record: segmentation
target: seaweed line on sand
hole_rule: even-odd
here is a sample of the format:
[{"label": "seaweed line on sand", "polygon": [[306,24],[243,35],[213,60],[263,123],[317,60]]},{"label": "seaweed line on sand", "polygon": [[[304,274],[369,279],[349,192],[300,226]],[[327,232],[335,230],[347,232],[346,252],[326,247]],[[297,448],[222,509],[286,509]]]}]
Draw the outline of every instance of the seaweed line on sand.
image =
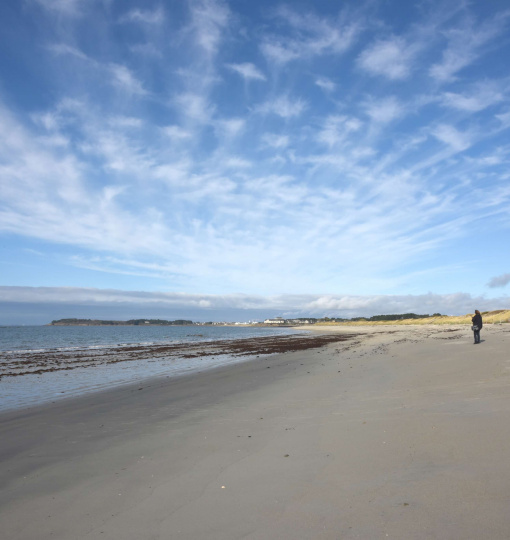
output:
[{"label": "seaweed line on sand", "polygon": [[90,350],[86,349],[67,351],[45,351],[16,353],[0,356],[0,378],[69,370],[86,367],[98,367],[103,365],[140,360],[153,359],[171,360],[177,358],[196,358],[222,355],[239,356],[255,356],[276,354],[322,347],[328,344],[345,341],[355,336],[355,334],[299,335],[261,337],[244,339],[211,341],[205,342],[168,345],[135,345],[120,349],[108,348]]}]

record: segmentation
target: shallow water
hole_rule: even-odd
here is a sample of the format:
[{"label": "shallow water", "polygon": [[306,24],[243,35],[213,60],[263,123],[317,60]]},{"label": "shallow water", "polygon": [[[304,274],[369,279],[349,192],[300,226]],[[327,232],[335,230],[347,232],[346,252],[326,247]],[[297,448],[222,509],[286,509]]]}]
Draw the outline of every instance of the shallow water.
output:
[{"label": "shallow water", "polygon": [[24,326],[0,327],[0,351],[42,351],[50,349],[60,349],[108,347],[115,347],[136,344],[183,343],[187,342],[208,341],[219,339],[230,339],[245,338],[292,333],[293,329],[283,328],[230,326],[140,326]]},{"label": "shallow water", "polygon": [[[79,327],[36,326],[32,327],[0,327],[0,367],[7,365],[12,358],[29,358],[36,352],[87,350],[101,352],[112,350],[113,355],[130,345],[139,344],[143,345],[189,343],[230,339],[239,339],[295,333],[293,329],[238,327],[197,327],[193,326],[179,327]],[[245,361],[251,358],[246,356],[219,355],[190,358],[175,357],[161,358],[146,358],[91,367],[78,367],[70,371],[62,371],[0,378],[0,411],[32,406],[137,381],[156,376],[176,377],[187,373]]]}]

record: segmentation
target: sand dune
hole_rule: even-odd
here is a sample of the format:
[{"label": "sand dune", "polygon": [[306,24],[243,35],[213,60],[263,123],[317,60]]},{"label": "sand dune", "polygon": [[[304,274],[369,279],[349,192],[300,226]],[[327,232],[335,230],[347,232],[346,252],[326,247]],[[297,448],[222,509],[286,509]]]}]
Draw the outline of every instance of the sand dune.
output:
[{"label": "sand dune", "polygon": [[[319,326],[334,326],[339,325],[362,326],[407,325],[471,325],[474,313],[461,316],[448,316],[430,317],[418,319],[407,319],[391,321],[356,321],[339,323],[331,322],[321,322]],[[482,312],[482,315],[484,324],[498,324],[510,322],[510,310],[494,310],[496,311]]]}]

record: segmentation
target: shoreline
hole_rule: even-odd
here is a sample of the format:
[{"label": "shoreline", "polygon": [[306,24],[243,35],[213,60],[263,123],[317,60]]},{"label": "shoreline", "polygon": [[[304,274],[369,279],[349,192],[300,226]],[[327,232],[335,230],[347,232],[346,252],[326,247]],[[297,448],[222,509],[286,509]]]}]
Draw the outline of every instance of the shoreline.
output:
[{"label": "shoreline", "polygon": [[186,374],[265,357],[279,353],[317,348],[329,343],[343,341],[351,334],[311,333],[293,333],[288,334],[229,339],[149,344],[126,344],[121,347],[66,348],[29,351],[25,350],[0,353],[0,388],[2,392],[0,411],[31,407],[49,401],[53,402],[66,397],[93,393],[97,391],[137,382],[156,377],[179,377]]},{"label": "shoreline", "polygon": [[475,347],[468,329],[428,327],[359,330],[351,340],[329,344],[321,348],[279,354],[174,379],[158,378],[139,386],[121,387],[27,410],[0,414],[0,446],[1,474],[0,515],[6,540],[73,538],[98,539],[183,538],[188,540],[281,539],[395,538],[404,540],[506,538],[510,529],[508,485],[510,481],[509,434],[504,428],[510,413],[508,393],[510,328],[503,326],[482,329],[482,344]]}]

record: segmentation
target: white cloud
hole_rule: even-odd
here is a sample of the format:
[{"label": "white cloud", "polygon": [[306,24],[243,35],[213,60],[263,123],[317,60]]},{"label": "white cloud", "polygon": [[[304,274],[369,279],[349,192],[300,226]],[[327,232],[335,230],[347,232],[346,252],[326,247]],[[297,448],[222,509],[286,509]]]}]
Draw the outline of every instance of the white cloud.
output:
[{"label": "white cloud", "polygon": [[121,17],[120,22],[138,22],[151,25],[158,24],[162,24],[165,20],[165,16],[163,8],[160,6],[153,10],[149,10],[133,9],[128,12],[123,16]]},{"label": "white cloud", "polygon": [[[76,267],[104,273],[155,278],[164,278],[170,276],[175,277],[179,275],[179,269],[175,264],[165,263],[145,262],[126,257],[122,258],[108,255],[106,256],[93,256],[75,255],[70,258],[70,262]],[[140,296],[140,293],[134,292],[133,297]]]},{"label": "white cloud", "polygon": [[488,286],[491,288],[496,288],[505,287],[509,282],[510,284],[510,273],[509,273],[494,277],[489,281]]},{"label": "white cloud", "polygon": [[466,19],[462,26],[448,30],[446,34],[448,42],[447,46],[443,53],[441,61],[431,66],[429,72],[430,76],[440,82],[453,82],[457,77],[457,73],[477,60],[485,51],[486,45],[497,38],[505,29],[510,12],[508,11],[499,14],[495,17],[486,21],[477,27],[472,19]]},{"label": "white cloud", "polygon": [[84,5],[84,0],[33,0],[48,10],[58,13],[62,15],[75,17],[81,15],[81,7],[83,3]]},{"label": "white cloud", "polygon": [[393,37],[389,39],[377,41],[361,53],[358,58],[358,65],[363,69],[374,75],[381,75],[393,80],[401,80],[407,78],[411,72],[411,62],[413,58],[414,52],[408,43],[403,39],[399,37]]},{"label": "white cloud", "polygon": [[185,158],[169,163],[159,163],[152,168],[152,172],[153,176],[169,185],[175,186],[188,184],[190,180],[192,166],[189,160]]},{"label": "white cloud", "polygon": [[462,94],[450,92],[444,92],[441,97],[441,102],[444,106],[455,109],[470,112],[478,112],[483,110],[504,100],[504,94],[493,84],[484,83],[476,85],[474,89],[469,93]]},{"label": "white cloud", "polygon": [[187,92],[176,96],[175,101],[178,107],[178,112],[186,118],[190,119],[196,122],[204,124],[209,123],[215,111],[215,107],[205,95],[191,92]]},{"label": "white cloud", "polygon": [[113,83],[118,87],[130,94],[139,95],[145,95],[148,93],[145,89],[140,81],[136,79],[130,70],[125,66],[117,64],[110,64],[109,68],[111,73],[113,76]]},{"label": "white cloud", "polygon": [[510,127],[510,112],[506,112],[494,116],[498,119],[501,124],[501,129],[505,129],[509,127]]},{"label": "white cloud", "polygon": [[332,295],[322,296],[312,300],[304,306],[304,312],[307,308],[314,313],[346,313],[352,316],[360,315],[395,314],[412,312],[420,314],[431,314],[437,312],[452,315],[461,315],[474,312],[475,306],[480,306],[481,310],[497,309],[505,306],[507,299],[486,299],[482,297],[474,297],[468,293],[436,294],[429,293],[424,295],[384,295],[362,296],[336,296]]},{"label": "white cloud", "polygon": [[297,37],[271,35],[265,37],[260,47],[262,52],[268,60],[281,65],[297,59],[306,59],[327,54],[341,54],[352,46],[360,30],[359,23],[346,21],[341,16],[336,20],[332,21],[325,18],[321,18],[309,13],[301,14],[288,7],[282,7],[277,12],[278,17],[289,26],[291,34]]},{"label": "white cloud", "polygon": [[57,113],[47,111],[43,113],[39,113],[32,115],[33,121],[37,124],[41,125],[48,131],[52,131],[58,129],[60,126],[60,119]]},{"label": "white cloud", "polygon": [[193,29],[195,33],[197,44],[210,55],[216,55],[221,41],[223,32],[227,27],[231,17],[230,11],[226,3],[221,0],[189,0],[193,23]]},{"label": "white cloud", "polygon": [[324,124],[318,135],[318,139],[331,147],[336,145],[346,140],[347,137],[352,133],[360,130],[362,126],[362,123],[359,119],[352,117],[334,115],[325,119]]},{"label": "white cloud", "polygon": [[231,157],[226,159],[224,163],[226,168],[235,169],[243,169],[252,167],[253,164],[249,161],[245,159],[237,157]]},{"label": "white cloud", "polygon": [[280,96],[278,98],[268,101],[257,108],[256,111],[264,114],[271,113],[286,119],[299,116],[307,108],[307,104],[304,100],[298,99],[292,100],[285,96]]},{"label": "white cloud", "polygon": [[149,57],[159,58],[163,57],[161,50],[156,47],[153,43],[139,43],[130,46],[129,49],[133,53]]},{"label": "white cloud", "polygon": [[[135,268],[132,263],[79,260],[80,265],[111,273],[131,275],[152,271],[159,279],[169,279],[180,291],[192,286],[194,290],[220,290],[228,282],[230,290],[275,292],[312,289],[318,281],[338,290],[338,283],[324,281],[323,276],[338,276],[353,289],[368,285],[359,270],[376,266],[381,273],[393,270],[462,232],[451,206],[425,192],[416,175],[412,181],[385,172],[372,187],[369,172],[352,163],[352,156],[335,151],[321,157],[323,164],[301,161],[310,158],[310,152],[295,153],[292,168],[297,174],[263,174],[257,161],[243,152],[227,152],[221,146],[216,156],[197,157],[191,150],[169,144],[164,135],[179,137],[186,128],[173,124],[167,135],[164,128],[155,129],[150,145],[139,143],[137,128],[117,126],[85,105],[72,102],[58,109],[80,134],[80,152],[52,151],[4,110],[0,120],[0,147],[3,206],[0,215],[0,228],[21,235],[109,254],[129,254],[135,259],[161,260],[162,269]],[[288,146],[287,134],[267,133],[262,138],[267,146],[274,143],[277,151]],[[356,128],[357,120],[340,116],[334,119],[339,130]],[[105,169],[108,181],[97,184],[88,175]],[[475,201],[461,200],[457,203],[470,215]],[[452,227],[439,231],[432,227],[437,217]],[[94,169],[81,160],[84,154],[94,156]],[[175,266],[184,277],[174,280]],[[48,122],[56,131],[61,122]],[[299,133],[291,140],[299,146]],[[326,175],[325,168],[339,167]],[[508,200],[499,196],[501,206]]]},{"label": "white cloud", "polygon": [[228,137],[233,137],[240,134],[243,130],[245,128],[246,122],[244,118],[232,118],[228,119],[217,120],[215,123],[215,128],[217,132]]},{"label": "white cloud", "polygon": [[252,63],[242,63],[238,64],[227,64],[227,67],[236,72],[246,79],[261,80],[265,81],[266,79],[265,75]]},{"label": "white cloud", "polygon": [[459,152],[466,150],[471,144],[469,133],[463,133],[459,131],[451,125],[441,124],[431,131],[432,133],[437,139],[451,147],[454,151]]},{"label": "white cloud", "polygon": [[325,77],[319,77],[315,82],[315,84],[321,88],[323,90],[327,92],[333,92],[336,88],[336,84],[329,79]]},{"label": "white cloud", "polygon": [[266,58],[278,64],[283,64],[301,58],[302,54],[298,47],[292,43],[285,43],[276,38],[267,38],[260,46],[262,52]]},{"label": "white cloud", "polygon": [[280,149],[286,148],[289,145],[290,141],[289,137],[285,135],[281,135],[269,133],[265,133],[261,138],[264,145],[271,148]]},{"label": "white cloud", "polygon": [[366,114],[372,119],[372,121],[378,124],[386,124],[402,116],[404,112],[403,106],[399,102],[394,96],[380,99],[371,98],[365,102],[364,106]]},{"label": "white cloud", "polygon": [[142,127],[144,123],[142,119],[130,116],[124,116],[118,115],[120,116],[114,116],[109,119],[109,124],[114,127],[119,128],[138,128]]},{"label": "white cloud", "polygon": [[130,94],[139,96],[148,94],[148,91],[144,88],[142,83],[136,78],[129,68],[124,65],[115,63],[103,64],[89,57],[76,48],[63,43],[55,44],[48,47],[54,54],[71,56],[87,62],[89,66],[102,73],[107,72],[112,78],[112,83],[117,87]]},{"label": "white cloud", "polygon": [[188,131],[176,125],[170,125],[172,126],[167,126],[161,129],[166,135],[172,139],[177,140],[188,139],[193,135]]},{"label": "white cloud", "polygon": [[56,43],[58,44],[53,44],[47,47],[49,50],[58,55],[68,55],[73,56],[82,60],[90,60],[83,52],[76,48],[64,43]]},{"label": "white cloud", "polygon": [[[354,43],[356,32],[349,38],[349,21],[334,16],[322,17],[276,7],[277,18],[256,19],[254,26],[243,25],[248,3],[230,3],[233,13],[221,2],[191,0],[180,5],[165,2],[165,29],[143,26],[142,18],[151,19],[148,5],[130,13],[137,26],[121,27],[123,39],[118,39],[118,11],[96,9],[99,4],[87,3],[86,19],[52,27],[48,42],[32,35],[34,50],[56,39],[67,38],[40,58],[45,75],[38,90],[49,96],[64,96],[60,103],[37,112],[24,112],[18,95],[8,94],[12,113],[2,112],[0,124],[1,231],[17,234],[21,245],[36,237],[69,261],[69,251],[93,253],[70,262],[110,273],[148,273],[179,290],[277,292],[326,290],[339,293],[344,282],[351,292],[430,289],[424,277],[419,284],[409,286],[403,269],[448,255],[444,250],[470,238],[469,216],[480,215],[480,228],[493,228],[504,237],[501,227],[508,204],[508,149],[500,131],[509,125],[506,82],[458,85],[441,94],[410,57],[412,23],[401,21],[403,37],[373,44],[360,56],[373,70],[378,53],[382,76],[402,83],[379,87],[356,66],[356,53],[335,58]],[[267,70],[249,62],[260,43],[276,47],[282,63],[294,58],[305,62]],[[132,44],[141,36],[160,57],[132,55]],[[482,75],[468,72],[478,82],[504,68],[495,57]],[[486,112],[463,124],[465,116],[436,105],[458,110]],[[239,74],[250,82],[242,88],[228,83]],[[158,262],[160,269],[136,267],[135,262]],[[434,101],[414,107],[422,95],[434,97]],[[475,285],[469,270],[463,268],[458,273]],[[111,82],[125,92],[111,92]],[[436,287],[447,291],[446,278]],[[492,102],[499,110],[483,111]],[[102,13],[106,20],[87,16]],[[471,147],[462,157],[454,154]],[[451,26],[450,18],[440,29]]]},{"label": "white cloud", "polygon": [[436,312],[452,315],[462,315],[474,312],[475,307],[483,311],[495,309],[508,308],[508,298],[488,299],[471,295],[466,293],[410,295],[311,295],[302,294],[269,296],[238,294],[230,294],[222,295],[133,291],[106,289],[62,287],[16,287],[0,286],[0,302],[42,304],[116,306],[139,306],[147,309],[161,307],[174,308],[178,307],[194,309],[194,316],[200,319],[207,315],[200,310],[206,309],[225,310],[232,309],[243,310],[249,313],[254,310],[280,311],[288,316],[337,316],[341,317],[368,316],[380,314],[395,314],[412,312],[420,314],[431,314]]}]

